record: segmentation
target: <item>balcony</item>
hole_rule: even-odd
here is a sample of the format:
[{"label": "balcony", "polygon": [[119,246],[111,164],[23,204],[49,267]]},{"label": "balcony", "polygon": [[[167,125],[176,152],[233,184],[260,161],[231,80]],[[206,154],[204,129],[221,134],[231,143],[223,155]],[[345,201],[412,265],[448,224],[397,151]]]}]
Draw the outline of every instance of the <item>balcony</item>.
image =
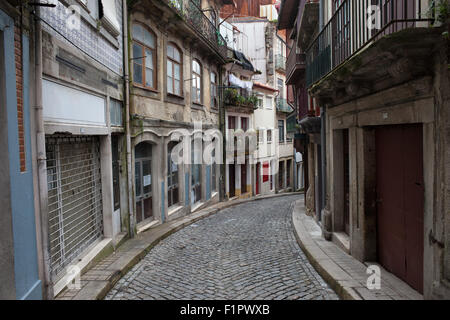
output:
[{"label": "balcony", "polygon": [[276,54],[275,57],[275,70],[276,70],[280,72],[285,73],[286,71],[286,57],[280,54]]},{"label": "balcony", "polygon": [[289,114],[295,110],[288,104],[288,103],[286,99],[282,98],[277,98],[276,101],[276,106],[277,112],[279,112]]},{"label": "balcony", "polygon": [[[338,68],[342,71],[339,76],[342,83],[342,77],[351,73],[358,74],[357,69],[364,70],[364,76],[372,74],[379,76],[383,69],[402,58],[399,54],[406,48],[415,54],[421,54],[427,46],[431,49],[434,38],[430,35],[434,31],[427,30],[432,20],[427,17],[428,8],[421,7],[421,1],[401,0],[372,0],[369,7],[359,0],[344,0],[328,22],[306,50],[307,70],[306,80],[308,87],[318,83],[322,79]],[[362,64],[370,60],[360,57],[354,61],[353,65],[345,68],[340,68],[343,64],[363,52],[367,54],[371,54],[371,66],[364,69]],[[359,81],[349,87],[350,91],[359,91],[364,92],[364,82],[369,84],[376,79],[361,79],[361,73]],[[381,40],[385,42],[370,52],[369,48]],[[371,16],[375,17],[371,24],[366,18]],[[327,86],[337,79],[330,79]],[[372,8],[378,8],[373,15]],[[383,61],[382,51],[386,53]],[[378,54],[379,60],[374,64]],[[336,93],[336,89],[328,88]],[[414,61],[407,64],[414,65]],[[415,49],[410,47],[415,45]],[[390,59],[386,59],[389,55]]]},{"label": "balcony", "polygon": [[303,53],[297,53],[294,47],[290,52],[287,60],[286,75],[287,73],[286,80],[286,84],[290,85],[291,84],[296,84],[297,82],[300,78],[305,72],[306,66],[306,55]]},{"label": "balcony", "polygon": [[239,88],[228,88],[224,90],[224,105],[229,111],[243,113],[251,113],[258,108],[258,97],[251,91],[245,89]]},{"label": "balcony", "polygon": [[[224,58],[227,56],[227,47],[225,39],[221,36],[220,31],[216,28],[215,23],[210,20],[195,1],[191,0],[161,0],[174,10],[181,19],[196,33]],[[224,1],[225,4],[227,1]]]}]

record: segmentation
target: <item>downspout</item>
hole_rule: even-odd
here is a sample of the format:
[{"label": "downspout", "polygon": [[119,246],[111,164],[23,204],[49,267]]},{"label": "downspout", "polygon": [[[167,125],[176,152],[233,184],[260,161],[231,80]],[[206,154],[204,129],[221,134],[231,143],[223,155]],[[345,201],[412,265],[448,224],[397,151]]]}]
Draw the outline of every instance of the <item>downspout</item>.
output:
[{"label": "downspout", "polygon": [[222,164],[220,167],[220,186],[219,201],[221,202],[225,201],[226,190],[226,183],[225,185],[226,177],[226,143],[225,120],[225,113],[223,101],[223,68],[219,68],[219,86],[220,90],[218,90],[219,94],[219,129],[222,134]]},{"label": "downspout", "polygon": [[49,233],[48,202],[47,168],[46,163],[45,130],[43,116],[42,89],[42,29],[40,17],[40,9],[37,5],[35,13],[35,107],[34,105],[35,112],[36,140],[37,160],[37,164],[39,191],[40,221],[41,225],[41,232],[43,261],[43,276],[44,274],[43,294],[44,298],[50,300],[54,298],[53,287],[50,268],[51,264],[50,254]]},{"label": "downspout", "polygon": [[[327,157],[326,150],[326,106],[321,106],[321,157],[322,191],[321,189],[322,196],[321,207],[319,211],[319,220],[322,220],[322,210],[326,209],[327,201],[327,170],[326,166],[327,160],[326,155]],[[321,31],[324,26],[324,12],[323,14],[324,6],[324,0],[320,0],[319,19],[319,30]]]},{"label": "downspout", "polygon": [[135,237],[135,223],[133,211],[133,200],[134,198],[132,174],[131,139],[130,130],[130,119],[129,88],[129,62],[128,55],[129,51],[128,34],[129,29],[128,26],[129,19],[128,18],[127,1],[122,1],[123,11],[123,43],[123,54],[124,76],[124,94],[125,116],[126,147],[127,169],[128,199],[128,212],[129,210],[128,229],[130,238]]}]

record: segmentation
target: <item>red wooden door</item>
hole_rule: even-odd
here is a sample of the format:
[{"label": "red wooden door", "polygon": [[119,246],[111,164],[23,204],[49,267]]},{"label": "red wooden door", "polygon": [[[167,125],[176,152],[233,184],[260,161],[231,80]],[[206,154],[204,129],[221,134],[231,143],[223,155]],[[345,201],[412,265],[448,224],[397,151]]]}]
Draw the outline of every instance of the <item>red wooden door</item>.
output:
[{"label": "red wooden door", "polygon": [[377,211],[377,248],[379,262],[388,270],[403,280],[419,292],[423,293],[423,270],[424,230],[423,221],[424,199],[423,160],[422,125],[400,125],[396,126],[385,126],[376,128]]}]

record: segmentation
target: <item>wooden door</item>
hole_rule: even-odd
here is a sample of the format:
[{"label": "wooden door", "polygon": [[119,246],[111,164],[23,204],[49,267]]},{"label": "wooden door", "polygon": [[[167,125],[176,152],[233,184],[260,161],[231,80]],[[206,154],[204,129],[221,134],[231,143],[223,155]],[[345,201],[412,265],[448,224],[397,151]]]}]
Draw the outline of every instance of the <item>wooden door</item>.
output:
[{"label": "wooden door", "polygon": [[235,196],[235,166],[234,164],[230,164],[229,167],[229,196],[230,198]]},{"label": "wooden door", "polygon": [[261,177],[260,169],[261,163],[258,162],[256,166],[256,194],[258,195],[260,192],[260,175]]},{"label": "wooden door", "polygon": [[423,293],[423,266],[424,232],[423,220],[424,204],[423,153],[422,130],[422,125],[399,125],[397,126],[384,126],[376,129],[377,210],[377,250],[379,262],[388,270],[403,280],[420,293]]}]

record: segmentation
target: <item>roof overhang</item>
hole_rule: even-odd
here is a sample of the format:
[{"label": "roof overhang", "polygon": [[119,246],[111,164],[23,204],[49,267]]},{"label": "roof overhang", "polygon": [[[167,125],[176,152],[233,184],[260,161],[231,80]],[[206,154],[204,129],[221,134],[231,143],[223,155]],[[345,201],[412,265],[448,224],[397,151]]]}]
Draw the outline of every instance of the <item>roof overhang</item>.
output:
[{"label": "roof overhang", "polygon": [[320,4],[317,0],[313,1],[310,0],[305,3],[304,7],[298,28],[297,46],[305,50],[306,50],[309,45],[316,34],[318,33],[319,27]]},{"label": "roof overhang", "polygon": [[283,0],[281,3],[280,11],[279,13],[277,27],[279,30],[288,29],[292,27],[296,18],[298,12],[298,8],[300,0]]}]

